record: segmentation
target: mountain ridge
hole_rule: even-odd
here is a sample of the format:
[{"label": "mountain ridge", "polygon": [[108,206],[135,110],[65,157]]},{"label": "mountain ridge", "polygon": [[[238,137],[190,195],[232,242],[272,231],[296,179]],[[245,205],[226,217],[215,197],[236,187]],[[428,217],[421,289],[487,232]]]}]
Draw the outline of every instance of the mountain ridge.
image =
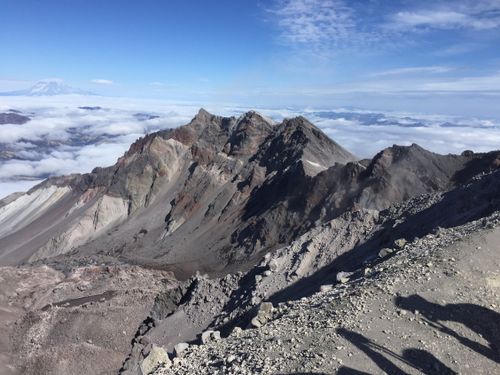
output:
[{"label": "mountain ridge", "polygon": [[[254,258],[285,244],[314,226],[337,217],[347,210],[363,208],[380,210],[392,203],[408,199],[415,195],[448,189],[460,183],[452,179],[471,162],[494,157],[483,154],[440,155],[429,152],[416,145],[391,147],[382,151],[365,165],[303,117],[287,119],[276,125],[253,110],[238,117],[221,117],[201,109],[187,125],[150,134],[137,140],[114,166],[93,169],[92,173],[51,178],[29,191],[28,195],[41,194],[50,187],[55,206],[38,208],[58,217],[57,223],[41,230],[39,220],[19,224],[14,232],[5,234],[0,240],[3,250],[0,259],[9,258],[9,254],[32,254],[21,261],[36,262],[79,258],[83,262],[93,261],[105,247],[110,260],[176,268],[178,276],[191,274],[194,270],[190,263],[209,272],[219,272],[227,266],[252,264]],[[492,168],[493,162],[480,164],[482,169]],[[207,250],[200,249],[199,243],[206,244]],[[6,213],[11,205],[0,208]],[[179,271],[177,264],[184,264]]]}]

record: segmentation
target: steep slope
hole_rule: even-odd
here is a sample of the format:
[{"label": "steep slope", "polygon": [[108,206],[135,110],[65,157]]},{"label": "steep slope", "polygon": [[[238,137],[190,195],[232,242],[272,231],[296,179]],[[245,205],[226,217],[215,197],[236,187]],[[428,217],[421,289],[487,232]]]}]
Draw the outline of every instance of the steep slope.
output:
[{"label": "steep slope", "polygon": [[[471,175],[498,167],[498,154],[436,155],[415,145],[408,147],[395,146],[381,152],[369,163],[356,162],[354,156],[333,141],[303,117],[285,120],[278,125],[253,111],[236,118],[215,116],[202,109],[188,125],[151,134],[135,142],[124,156],[112,167],[95,169],[92,173],[49,179],[1,208],[0,222],[10,222],[2,230],[0,242],[0,264],[18,264],[24,262],[53,263],[59,267],[104,262],[137,263],[172,270],[181,278],[190,276],[197,271],[223,274],[229,271],[251,267],[264,253],[285,245],[312,228],[350,211],[364,208],[379,210],[419,194],[446,190],[468,179],[460,174]],[[39,206],[37,197],[53,197]],[[16,215],[22,211],[31,215]]]},{"label": "steep slope", "polygon": [[234,329],[226,338],[207,342],[203,345],[191,345],[170,363],[160,365],[155,374],[358,374],[456,374],[460,373],[491,374],[500,371],[500,299],[499,294],[500,276],[498,269],[500,262],[500,221],[498,211],[489,217],[413,241],[391,258],[359,273],[344,284],[324,285],[321,291],[299,300],[274,304],[267,322],[262,327],[243,330]]},{"label": "steep slope", "polygon": [[[494,223],[500,211],[500,170],[443,194],[427,194],[393,206],[384,211],[364,210],[346,213],[320,226],[314,228],[298,238],[289,245],[266,255],[256,266],[244,274],[228,275],[220,279],[209,279],[199,276],[189,281],[187,293],[174,314],[160,314],[153,328],[147,332],[145,341],[138,338],[126,366],[131,372],[141,361],[141,342],[150,342],[172,351],[175,344],[184,341],[193,344],[199,344],[199,334],[206,330],[218,330],[224,335],[229,334],[235,326],[245,328],[252,325],[251,321],[264,301],[278,305],[309,296],[319,290],[324,285],[334,284],[343,279],[347,280],[371,273],[370,269],[385,259],[397,254],[411,241],[418,243],[415,254],[421,256],[418,252],[437,238],[447,245],[447,233],[453,233],[453,228],[468,227],[466,234],[474,232],[469,228],[485,228],[489,226],[489,217],[494,215]],[[421,252],[427,255],[429,249]]]},{"label": "steep slope", "polygon": [[[114,167],[96,169],[90,174],[50,179],[27,194],[31,196],[55,187],[69,189],[71,198],[61,207],[61,203],[45,207],[47,217],[55,214],[65,217],[61,225],[54,225],[54,220],[50,220],[50,228],[41,228],[33,223],[24,221],[24,225],[7,232],[0,241],[3,249],[4,263],[14,263],[20,260],[35,260],[59,255],[78,248],[85,254],[105,249],[112,255],[127,259],[131,255],[133,261],[150,262],[160,257],[168,258],[157,262],[172,263],[193,261],[200,257],[200,266],[225,248],[231,246],[231,234],[241,222],[241,212],[252,189],[266,179],[266,168],[258,154],[265,154],[267,144],[291,134],[302,137],[299,145],[294,144],[292,139],[280,146],[294,152],[280,167],[285,169],[299,160],[304,155],[312,154],[311,147],[318,149],[328,144],[328,151],[338,150],[338,155],[330,156],[319,155],[327,165],[354,159],[351,155],[330,140],[316,128],[314,137],[304,135],[304,130],[312,131],[313,125],[293,127],[275,127],[266,119],[252,111],[238,118],[222,118],[201,110],[187,126],[152,134],[137,141]],[[216,248],[211,252],[200,253],[199,243]],[[6,259],[6,254],[16,253],[18,257]],[[113,227],[114,234],[102,236]],[[219,234],[217,238],[212,238],[214,232]]]}]

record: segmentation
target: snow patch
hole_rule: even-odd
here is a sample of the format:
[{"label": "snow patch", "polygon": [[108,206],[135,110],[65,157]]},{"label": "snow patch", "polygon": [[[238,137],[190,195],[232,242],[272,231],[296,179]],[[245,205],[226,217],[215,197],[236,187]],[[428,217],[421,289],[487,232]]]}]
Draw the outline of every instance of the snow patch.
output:
[{"label": "snow patch", "polygon": [[318,163],[310,161],[311,160],[305,160],[306,162],[315,167],[323,169],[325,169],[327,168],[322,165]]}]

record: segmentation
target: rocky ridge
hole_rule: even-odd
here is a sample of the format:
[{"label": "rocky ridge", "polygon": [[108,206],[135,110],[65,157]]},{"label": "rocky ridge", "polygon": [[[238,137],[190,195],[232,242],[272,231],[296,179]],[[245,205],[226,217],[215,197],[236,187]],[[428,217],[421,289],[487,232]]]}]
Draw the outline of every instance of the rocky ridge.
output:
[{"label": "rocky ridge", "polygon": [[[187,278],[197,271],[216,274],[248,269],[264,254],[289,243],[298,236],[349,211],[360,209],[385,209],[391,204],[421,194],[447,190],[467,181],[472,175],[497,168],[500,164],[498,151],[487,154],[437,155],[414,145],[406,147],[394,146],[382,151],[370,161],[359,161],[303,117],[285,120],[278,125],[253,111],[236,118],[215,116],[201,109],[188,125],[151,134],[135,142],[124,156],[112,167],[96,169],[90,174],[50,178],[24,195],[1,207],[0,222],[7,221],[20,210],[27,212],[36,211],[38,215],[31,215],[4,230],[0,238],[0,263],[12,265],[26,263],[74,266],[98,263],[105,259],[111,263],[121,262],[166,267],[180,278]],[[51,195],[47,201],[36,198]]]}]

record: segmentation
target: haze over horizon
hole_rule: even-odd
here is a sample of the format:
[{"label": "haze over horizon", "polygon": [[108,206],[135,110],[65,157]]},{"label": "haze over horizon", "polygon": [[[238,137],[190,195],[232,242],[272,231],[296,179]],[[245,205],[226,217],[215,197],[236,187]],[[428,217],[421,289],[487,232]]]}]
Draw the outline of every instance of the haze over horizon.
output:
[{"label": "haze over horizon", "polygon": [[363,108],[494,118],[500,118],[500,109],[496,104],[500,95],[500,52],[497,47],[500,41],[500,4],[499,0],[461,1],[390,1],[374,0],[366,2],[331,0],[218,1],[214,2],[188,1],[177,3],[156,1],[132,2],[105,1],[6,1],[0,5],[0,18],[4,31],[0,36],[4,52],[0,64],[0,92],[26,89],[38,80],[53,77],[63,80],[69,85],[102,95],[216,103],[236,103],[250,108],[280,106],[352,106]]}]

